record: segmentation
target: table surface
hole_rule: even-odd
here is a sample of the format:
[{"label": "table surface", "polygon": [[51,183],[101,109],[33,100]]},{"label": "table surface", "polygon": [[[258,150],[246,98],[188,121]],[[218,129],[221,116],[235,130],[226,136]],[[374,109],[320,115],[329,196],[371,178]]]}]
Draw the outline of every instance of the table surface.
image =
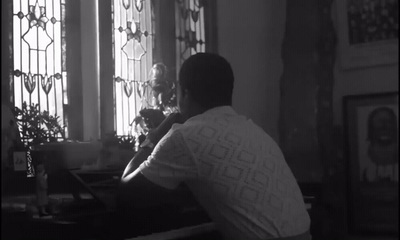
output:
[{"label": "table surface", "polygon": [[69,170],[69,172],[81,185],[88,192],[97,200],[104,205],[106,209],[111,210],[115,208],[115,202],[112,198],[113,194],[107,194],[107,190],[112,193],[115,192],[119,184],[120,180],[123,170],[118,169],[102,170],[87,170],[77,169],[75,170]]}]

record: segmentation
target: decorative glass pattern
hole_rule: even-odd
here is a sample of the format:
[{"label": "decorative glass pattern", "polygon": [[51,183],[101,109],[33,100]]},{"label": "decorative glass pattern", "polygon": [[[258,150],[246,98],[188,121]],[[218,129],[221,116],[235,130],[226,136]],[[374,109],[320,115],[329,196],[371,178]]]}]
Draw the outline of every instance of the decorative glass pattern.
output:
[{"label": "decorative glass pattern", "polygon": [[198,52],[205,52],[205,38],[204,15],[204,4],[202,0],[176,0],[175,3],[176,31],[176,52],[177,60],[176,64],[177,72],[178,73],[181,65],[188,57]]},{"label": "decorative glass pattern", "polygon": [[148,72],[152,66],[153,60],[154,33],[152,28],[154,19],[150,0],[113,0],[112,8],[113,26],[113,46],[114,68],[114,99],[115,127],[117,135],[132,135],[133,122],[140,110],[146,106],[145,98],[142,98],[148,83]]},{"label": "decorative glass pattern", "polygon": [[[47,111],[51,115],[56,115],[60,117],[61,125],[66,125],[66,120],[63,105],[68,104],[67,89],[67,76],[65,64],[66,45],[65,38],[65,0],[13,0],[13,83],[11,84],[13,88],[13,101],[15,106],[21,109],[24,101],[28,104],[39,104],[40,111]],[[67,129],[65,131],[67,135]]]}]

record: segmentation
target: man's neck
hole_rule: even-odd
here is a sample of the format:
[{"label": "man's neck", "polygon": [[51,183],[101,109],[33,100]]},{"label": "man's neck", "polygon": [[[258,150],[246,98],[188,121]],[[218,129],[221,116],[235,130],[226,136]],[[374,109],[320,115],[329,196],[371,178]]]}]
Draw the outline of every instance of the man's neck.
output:
[{"label": "man's neck", "polygon": [[206,108],[205,108],[199,105],[194,103],[188,109],[187,113],[183,113],[183,114],[186,120],[190,118],[198,115],[203,113],[208,110],[210,109]]}]

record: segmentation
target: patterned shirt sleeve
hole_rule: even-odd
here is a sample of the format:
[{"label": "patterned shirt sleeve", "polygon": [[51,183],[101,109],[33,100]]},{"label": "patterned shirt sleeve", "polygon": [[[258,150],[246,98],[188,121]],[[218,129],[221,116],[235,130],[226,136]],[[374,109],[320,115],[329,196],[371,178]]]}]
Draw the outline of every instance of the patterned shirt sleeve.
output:
[{"label": "patterned shirt sleeve", "polygon": [[179,131],[171,130],[162,138],[146,161],[139,166],[139,169],[146,178],[156,184],[169,189],[174,189],[183,181],[197,178],[197,169],[193,155],[188,148],[182,135]]}]

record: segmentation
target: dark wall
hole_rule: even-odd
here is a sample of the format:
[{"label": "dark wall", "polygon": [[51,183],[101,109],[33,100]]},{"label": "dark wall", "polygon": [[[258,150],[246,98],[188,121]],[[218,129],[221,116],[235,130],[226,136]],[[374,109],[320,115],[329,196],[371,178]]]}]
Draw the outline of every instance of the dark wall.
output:
[{"label": "dark wall", "polygon": [[317,230],[314,237],[318,239],[343,239],[347,233],[346,224],[345,179],[344,168],[337,168],[338,161],[343,163],[343,159],[339,158],[341,136],[333,125],[333,101],[334,69],[336,58],[336,35],[331,14],[334,0],[299,0],[297,1],[287,1],[286,12],[286,22],[284,39],[282,45],[282,55],[284,70],[280,82],[281,97],[279,129],[281,146],[287,161],[299,183],[315,183],[320,186],[322,190],[318,204],[312,217],[314,226]]}]

